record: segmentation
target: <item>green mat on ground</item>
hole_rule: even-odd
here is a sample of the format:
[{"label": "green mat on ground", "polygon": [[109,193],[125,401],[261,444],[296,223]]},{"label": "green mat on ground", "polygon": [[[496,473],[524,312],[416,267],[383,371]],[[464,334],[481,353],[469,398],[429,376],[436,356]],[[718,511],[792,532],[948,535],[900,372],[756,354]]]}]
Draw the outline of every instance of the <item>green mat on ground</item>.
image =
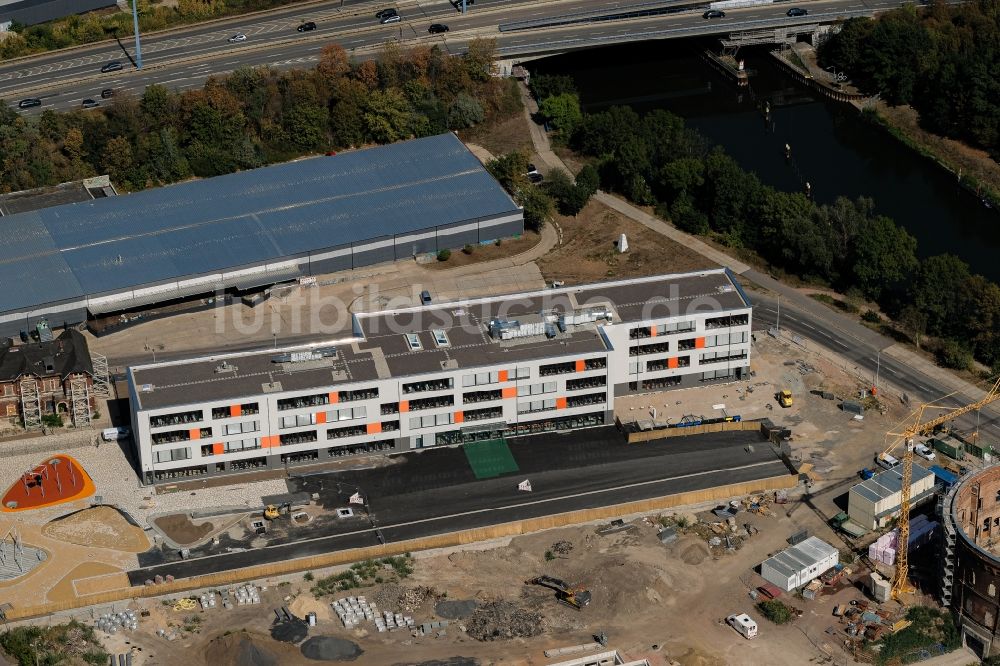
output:
[{"label": "green mat on ground", "polygon": [[497,477],[501,475],[518,471],[518,467],[504,439],[499,439],[470,443],[463,446],[467,459],[477,479],[484,479]]}]

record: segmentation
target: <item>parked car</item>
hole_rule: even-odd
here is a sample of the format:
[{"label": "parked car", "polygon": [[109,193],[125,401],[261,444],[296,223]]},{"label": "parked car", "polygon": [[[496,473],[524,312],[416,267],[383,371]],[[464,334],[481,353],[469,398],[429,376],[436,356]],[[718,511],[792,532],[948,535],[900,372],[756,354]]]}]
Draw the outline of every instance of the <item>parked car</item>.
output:
[{"label": "parked car", "polygon": [[119,61],[115,60],[107,63],[101,67],[101,72],[106,73],[115,71],[119,71],[123,69],[123,65]]},{"label": "parked car", "polygon": [[807,9],[795,7],[796,8],[790,8],[786,13],[787,16],[792,17],[798,17],[805,16],[809,13]]},{"label": "parked car", "polygon": [[718,10],[709,10],[703,13],[703,18],[708,19],[725,18],[725,12]]},{"label": "parked car", "polygon": [[111,88],[106,88],[101,91],[101,97],[104,99],[108,99],[114,97],[114,90]]},{"label": "parked car", "polygon": [[436,34],[445,33],[449,31],[449,27],[444,24],[437,23],[429,25],[428,32],[431,34]]},{"label": "parked car", "polygon": [[384,25],[401,21],[401,16],[397,14],[391,14],[380,19],[380,24]]},{"label": "parked car", "polygon": [[227,40],[231,43],[243,42],[247,40],[247,36],[242,33],[237,33]]},{"label": "parked car", "polygon": [[102,439],[105,441],[115,441],[130,436],[131,432],[129,428],[125,427],[114,427],[105,429],[102,432]]},{"label": "parked car", "polygon": [[862,480],[866,480],[874,477],[875,473],[872,469],[868,468],[864,468],[859,471],[859,475]]},{"label": "parked car", "polygon": [[900,465],[900,461],[890,454],[882,453],[876,459],[876,463],[880,466],[887,470],[890,470]]},{"label": "parked car", "polygon": [[375,17],[378,19],[382,19],[391,16],[399,14],[396,8],[385,8],[376,13]]},{"label": "parked car", "polygon": [[297,27],[297,31],[299,32],[314,31],[317,27],[315,22],[309,21],[302,24]]},{"label": "parked car", "polygon": [[18,105],[22,109],[35,107],[40,106],[42,102],[39,98],[27,98],[20,101]]},{"label": "parked car", "polygon": [[98,107],[99,103],[93,99],[87,98],[82,100],[81,107],[87,109]]},{"label": "parked car", "polygon": [[928,461],[932,461],[936,458],[935,454],[932,449],[923,444],[919,444],[914,447],[914,453],[924,459]]}]

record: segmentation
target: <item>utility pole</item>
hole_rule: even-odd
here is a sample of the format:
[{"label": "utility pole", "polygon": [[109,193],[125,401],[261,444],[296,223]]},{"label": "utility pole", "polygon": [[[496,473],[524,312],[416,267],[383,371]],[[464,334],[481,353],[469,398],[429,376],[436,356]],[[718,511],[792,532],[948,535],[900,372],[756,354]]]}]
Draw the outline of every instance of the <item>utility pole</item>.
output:
[{"label": "utility pole", "polygon": [[133,17],[136,52],[136,68],[140,71],[142,68],[142,61],[138,13],[138,0],[132,0]]},{"label": "utility pole", "polygon": [[877,360],[875,378],[875,387],[877,391],[879,384],[880,360],[880,350],[877,350]]},{"label": "utility pole", "polygon": [[780,293],[777,296],[777,307],[776,326],[776,330],[780,335]]}]

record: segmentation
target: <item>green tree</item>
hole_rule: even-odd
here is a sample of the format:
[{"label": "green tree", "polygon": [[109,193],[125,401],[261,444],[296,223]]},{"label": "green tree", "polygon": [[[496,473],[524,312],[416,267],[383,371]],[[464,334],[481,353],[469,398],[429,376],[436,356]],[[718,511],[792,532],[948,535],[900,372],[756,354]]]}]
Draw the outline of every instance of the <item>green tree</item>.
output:
[{"label": "green tree", "polygon": [[408,102],[398,90],[377,91],[377,90],[370,93],[363,115],[368,135],[378,143],[390,143],[410,137],[412,124],[411,111]]},{"label": "green tree", "polygon": [[513,151],[488,161],[485,167],[490,173],[509,193],[513,194],[520,189],[524,188],[528,183],[526,176],[528,169],[528,156],[520,151]]},{"label": "green tree", "polygon": [[134,163],[132,147],[127,139],[123,137],[113,137],[105,147],[101,163],[104,169],[117,184],[131,184],[132,168]]},{"label": "green tree", "polygon": [[587,200],[597,192],[600,186],[600,177],[596,168],[591,164],[585,164],[575,178],[576,186],[584,196],[585,201]]},{"label": "green tree", "polygon": [[455,129],[462,129],[474,126],[482,122],[485,117],[485,113],[481,104],[475,99],[466,93],[462,92],[456,98],[449,109],[448,116],[448,127]]},{"label": "green tree", "polygon": [[912,273],[917,266],[916,253],[916,241],[907,231],[885,216],[877,216],[868,219],[856,238],[853,256],[855,284],[866,297],[877,300],[890,289],[902,284]]},{"label": "green tree", "polygon": [[562,94],[546,98],[539,106],[539,113],[544,120],[548,122],[562,140],[568,141],[583,118],[578,97],[571,93],[562,93]]},{"label": "green tree", "polygon": [[573,77],[566,75],[542,74],[535,74],[531,76],[529,86],[532,93],[536,100],[540,102],[550,97],[566,94],[579,95]]},{"label": "green tree", "polygon": [[519,190],[514,197],[515,201],[524,209],[525,226],[529,229],[539,232],[552,217],[555,206],[552,198],[538,188],[529,186]]},{"label": "green tree", "polygon": [[932,256],[921,262],[909,286],[907,301],[913,304],[926,318],[926,331],[932,335],[938,335],[954,333],[959,320],[962,301],[958,296],[962,294],[971,276],[967,264],[956,256],[946,254]]},{"label": "green tree", "polygon": [[329,117],[327,109],[311,104],[300,104],[293,107],[284,115],[283,124],[292,143],[300,149],[314,149],[326,144],[326,131],[329,121]]}]

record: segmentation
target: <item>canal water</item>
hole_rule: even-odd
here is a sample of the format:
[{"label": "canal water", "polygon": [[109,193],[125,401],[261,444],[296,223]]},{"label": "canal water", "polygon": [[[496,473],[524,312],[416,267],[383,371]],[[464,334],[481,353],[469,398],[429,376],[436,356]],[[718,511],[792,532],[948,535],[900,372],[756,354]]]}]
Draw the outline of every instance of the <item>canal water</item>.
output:
[{"label": "canal water", "polygon": [[[807,180],[817,201],[828,204],[838,196],[868,196],[875,200],[877,212],[895,219],[917,239],[920,257],[947,252],[961,257],[977,272],[1000,283],[1000,216],[958,185],[954,176],[921,157],[877,127],[863,120],[855,107],[834,102],[797,84],[773,64],[766,49],[743,49],[739,54],[752,74],[750,90],[738,88],[699,57],[705,43],[679,40],[603,48],[544,59],[531,64],[533,72],[573,75],[585,110],[596,111],[618,104],[631,106],[638,112],[661,108],[683,116],[690,127],[726,149],[743,167],[756,173],[763,182],[786,191],[803,191]],[[771,105],[771,123],[766,121],[760,109],[766,99]],[[791,146],[791,159],[785,159],[784,144]]]}]

